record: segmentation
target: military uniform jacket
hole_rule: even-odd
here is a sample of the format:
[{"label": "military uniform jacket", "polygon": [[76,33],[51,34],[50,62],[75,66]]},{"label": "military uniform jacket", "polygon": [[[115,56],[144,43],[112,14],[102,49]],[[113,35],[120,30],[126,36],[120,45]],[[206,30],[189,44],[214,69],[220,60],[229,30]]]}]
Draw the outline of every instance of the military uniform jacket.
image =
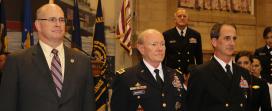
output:
[{"label": "military uniform jacket", "polygon": [[261,62],[262,66],[262,72],[261,72],[263,79],[265,79],[267,82],[272,83],[272,52],[271,52],[272,50],[270,50],[265,46],[257,49],[256,48],[254,55],[258,56]]},{"label": "military uniform jacket", "polygon": [[120,76],[115,79],[112,86],[113,92],[111,102],[111,111],[135,111],[141,109],[145,111],[178,111],[182,111],[184,104],[183,105],[185,95],[184,88],[180,88],[179,87],[180,91],[173,85],[174,81],[174,76],[177,75],[179,79],[179,81],[183,83],[183,79],[181,78],[181,74],[170,68],[163,66],[164,81],[164,85],[162,89],[158,87],[156,81],[146,66],[142,62],[137,65],[131,68],[124,70]]},{"label": "military uniform jacket", "polygon": [[247,95],[247,90],[249,89],[249,85],[248,80],[250,78],[249,73],[248,71],[242,68],[235,64],[233,64],[233,71],[232,80],[231,78],[230,80],[225,71],[219,63],[213,58],[211,58],[213,59],[209,62],[205,64],[198,66],[192,70],[187,92],[187,99],[186,104],[188,104],[188,111],[247,111],[245,110]]},{"label": "military uniform jacket", "polygon": [[[250,81],[252,85],[251,85],[249,90],[248,93],[248,108],[250,108],[246,111],[272,111],[271,106],[271,104],[269,90],[268,86],[266,82],[256,77],[251,75],[251,79]],[[261,108],[261,110],[258,109]]]},{"label": "military uniform jacket", "polygon": [[164,61],[166,65],[172,68],[177,69],[185,73],[188,73],[188,66],[194,64],[202,64],[203,62],[203,56],[202,49],[201,38],[200,33],[188,27],[186,32],[185,37],[179,35],[178,31],[177,31],[176,27],[173,28],[163,33],[165,41],[166,49],[166,54],[165,59]]}]

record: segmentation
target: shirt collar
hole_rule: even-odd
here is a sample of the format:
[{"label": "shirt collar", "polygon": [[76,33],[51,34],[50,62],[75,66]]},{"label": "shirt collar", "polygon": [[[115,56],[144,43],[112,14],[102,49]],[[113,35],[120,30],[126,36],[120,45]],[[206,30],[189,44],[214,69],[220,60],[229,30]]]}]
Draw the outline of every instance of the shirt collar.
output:
[{"label": "shirt collar", "polygon": [[[186,27],[182,30],[182,33],[183,31],[182,36],[185,37],[187,31],[187,27]],[[181,30],[177,27],[176,28],[178,32],[180,36],[181,34]]]},{"label": "shirt collar", "polygon": [[267,49],[268,49],[272,48],[270,47],[267,45],[266,44]]},{"label": "shirt collar", "polygon": [[161,62],[157,68],[155,68],[146,61],[143,59],[143,61],[144,63],[151,73],[153,73],[155,69],[159,69],[160,71],[161,73],[162,71],[162,67]]},{"label": "shirt collar", "polygon": [[214,54],[214,59],[215,57],[216,61],[218,61],[221,66],[222,66],[225,71],[227,71],[225,67],[226,65],[227,64],[231,65],[230,66],[231,71],[233,72],[232,64],[232,60],[228,61],[230,62],[228,63],[226,63],[219,58],[215,55]]},{"label": "shirt collar", "polygon": [[[47,56],[48,57],[49,56],[53,53],[50,52],[54,49],[53,48],[40,40],[39,39],[39,43],[46,57]],[[55,48],[56,49],[58,50],[58,54],[63,54],[60,52],[64,52],[64,47],[62,42],[60,45]]]}]

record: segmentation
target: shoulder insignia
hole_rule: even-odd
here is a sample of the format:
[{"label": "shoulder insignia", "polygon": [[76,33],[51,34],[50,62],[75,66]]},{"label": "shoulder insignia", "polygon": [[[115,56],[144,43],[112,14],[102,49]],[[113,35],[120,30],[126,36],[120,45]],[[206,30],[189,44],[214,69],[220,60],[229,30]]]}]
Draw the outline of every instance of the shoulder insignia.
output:
[{"label": "shoulder insignia", "polygon": [[183,74],[180,70],[176,69],[176,72],[179,74]]},{"label": "shoulder insignia", "polygon": [[124,68],[119,69],[117,72],[116,70],[117,74],[119,74],[120,75],[124,73],[125,72],[126,72]]}]

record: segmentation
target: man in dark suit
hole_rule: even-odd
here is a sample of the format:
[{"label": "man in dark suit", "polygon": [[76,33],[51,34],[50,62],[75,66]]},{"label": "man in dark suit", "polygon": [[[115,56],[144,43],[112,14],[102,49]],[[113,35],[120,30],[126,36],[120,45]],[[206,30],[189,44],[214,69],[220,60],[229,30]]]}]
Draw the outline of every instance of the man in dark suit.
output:
[{"label": "man in dark suit", "polygon": [[261,74],[262,74],[263,79],[270,83],[272,83],[272,26],[270,26],[265,28],[263,33],[263,37],[266,43],[267,44],[263,47],[259,47],[261,48],[256,49],[254,55],[258,56],[260,59],[261,63],[263,67]]},{"label": "man in dark suit", "polygon": [[117,72],[118,76],[114,81],[113,86],[112,84],[113,92],[111,102],[111,110],[114,111],[142,111],[140,110],[149,111],[184,111],[184,106],[185,92],[183,84],[183,79],[181,73],[162,64],[163,59],[165,55],[165,42],[161,33],[156,30],[152,29],[148,29],[140,34],[137,43],[137,48],[141,54],[144,59],[136,66],[121,70]]},{"label": "man in dark suit", "polygon": [[35,23],[39,40],[38,44],[28,49],[16,54],[9,56],[3,72],[3,79],[0,89],[0,110],[3,111],[93,111],[95,110],[93,82],[91,71],[90,59],[85,55],[64,46],[63,42],[65,30],[65,20],[63,11],[57,4],[46,4],[37,10],[37,17]]},{"label": "man in dark suit", "polygon": [[203,57],[202,48],[201,37],[200,33],[188,27],[188,14],[185,9],[179,8],[175,13],[175,22],[176,26],[174,28],[170,29],[163,33],[165,41],[166,49],[166,56],[164,61],[166,65],[174,69],[177,69],[184,73],[188,74],[188,67],[192,65],[198,64],[202,64],[203,62]]},{"label": "man in dark suit", "polygon": [[214,55],[212,59],[208,63],[195,67],[191,72],[191,76],[189,79],[189,83],[187,93],[187,97],[188,111],[245,111],[246,101],[247,95],[247,90],[250,86],[249,81],[250,76],[248,71],[242,68],[237,65],[232,63],[232,56],[235,50],[235,41],[237,37],[236,34],[236,26],[229,24],[216,24],[212,27],[211,34],[211,43],[214,49]]}]

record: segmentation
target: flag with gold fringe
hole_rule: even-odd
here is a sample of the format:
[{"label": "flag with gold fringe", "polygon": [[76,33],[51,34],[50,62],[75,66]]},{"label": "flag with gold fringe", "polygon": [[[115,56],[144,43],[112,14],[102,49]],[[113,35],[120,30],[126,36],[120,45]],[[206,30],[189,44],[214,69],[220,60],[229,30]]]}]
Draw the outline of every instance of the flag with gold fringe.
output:
[{"label": "flag with gold fringe", "polygon": [[95,85],[95,89],[96,111],[107,111],[108,107],[107,108],[108,94],[108,81],[105,74],[107,67],[107,56],[106,52],[105,35],[104,31],[105,29],[104,24],[104,20],[102,11],[101,0],[98,0],[97,11],[96,15],[95,28],[93,43],[92,58],[93,58],[92,63],[94,77]]},{"label": "flag with gold fringe", "polygon": [[7,34],[6,19],[5,13],[4,0],[0,0],[0,11],[1,9],[0,14],[1,12],[0,17],[1,15],[0,22],[0,27],[1,31],[0,29],[1,33],[0,31],[1,37],[1,50],[0,52],[1,54],[7,52],[7,36],[6,38]]},{"label": "flag with gold fringe", "polygon": [[29,0],[24,0],[24,13],[23,24],[22,39],[21,47],[24,48],[28,48],[34,44],[33,35],[32,22],[32,18],[31,1]]}]

